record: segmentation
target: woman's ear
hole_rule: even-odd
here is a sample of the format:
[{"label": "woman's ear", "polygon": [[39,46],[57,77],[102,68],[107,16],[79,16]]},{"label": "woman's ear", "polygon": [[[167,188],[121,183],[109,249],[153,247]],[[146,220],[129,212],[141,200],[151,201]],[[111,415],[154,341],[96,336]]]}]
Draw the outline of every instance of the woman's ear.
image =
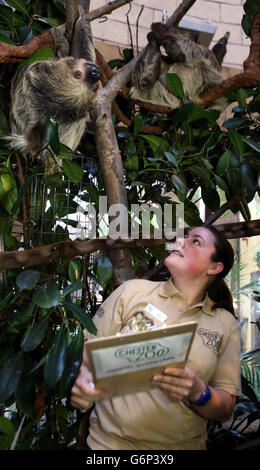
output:
[{"label": "woman's ear", "polygon": [[213,275],[215,276],[223,271],[224,267],[224,264],[221,262],[213,262],[208,270],[208,275]]}]

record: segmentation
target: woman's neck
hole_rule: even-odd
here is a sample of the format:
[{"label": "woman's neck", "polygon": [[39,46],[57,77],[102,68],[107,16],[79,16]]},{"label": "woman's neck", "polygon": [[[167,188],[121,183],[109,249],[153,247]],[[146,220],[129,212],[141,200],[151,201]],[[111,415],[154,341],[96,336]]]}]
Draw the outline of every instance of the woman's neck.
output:
[{"label": "woman's neck", "polygon": [[185,299],[186,303],[186,307],[188,308],[199,303],[204,300],[206,289],[205,282],[198,281],[194,280],[190,281],[190,282],[186,279],[182,281],[180,278],[176,279],[172,278],[172,280],[175,286],[183,295]]}]

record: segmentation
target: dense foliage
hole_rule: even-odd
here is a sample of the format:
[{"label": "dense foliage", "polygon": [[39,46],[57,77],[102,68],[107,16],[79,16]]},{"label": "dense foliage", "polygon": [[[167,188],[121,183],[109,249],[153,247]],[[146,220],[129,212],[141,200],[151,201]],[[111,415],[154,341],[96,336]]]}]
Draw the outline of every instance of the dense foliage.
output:
[{"label": "dense foliage", "polygon": [[[0,399],[2,414],[0,418],[0,449],[8,449],[13,445],[17,449],[72,448],[76,447],[77,418],[69,403],[69,391],[81,360],[84,327],[95,334],[95,328],[91,319],[98,305],[111,290],[113,268],[107,255],[100,254],[93,259],[64,259],[28,269],[14,269],[2,273],[0,309]],[[202,224],[196,203],[201,197],[211,213],[217,211],[222,204],[235,198],[237,202],[230,209],[235,213],[239,210],[245,220],[250,220],[249,204],[258,190],[260,139],[260,89],[238,89],[226,98],[233,104],[230,116],[219,126],[219,112],[200,108],[185,98],[179,78],[173,75],[168,77],[168,84],[184,102],[180,109],[166,116],[159,116],[144,109],[136,112],[123,97],[116,98],[124,114],[134,120],[131,128],[122,130],[115,115],[114,120],[123,162],[129,204],[164,204],[171,201],[167,193],[174,193],[178,202],[185,205],[185,220],[188,225]],[[104,183],[99,167],[93,131],[90,126],[80,145],[80,153],[73,154],[58,141],[56,125],[50,120],[46,125],[46,136],[51,153],[61,160],[59,171],[52,175],[46,174],[43,166],[38,162],[33,165],[25,156],[19,157],[9,151],[2,140],[0,144],[0,238],[5,250],[15,250],[43,245],[70,238],[76,221],[68,215],[76,212],[79,206],[83,214],[88,212],[85,203],[91,202],[98,213],[99,195],[104,195]],[[46,29],[63,23],[65,19],[64,3],[59,0],[10,0],[0,6],[0,40],[8,43],[23,44]],[[9,132],[9,97],[10,81],[18,64],[1,64],[0,111],[0,131],[3,136]],[[141,265],[146,270],[153,267],[165,254],[164,246],[137,250],[132,253],[134,267],[138,271]],[[51,59],[54,53],[49,50],[41,50],[28,60]],[[28,223],[26,238],[18,237],[14,229],[17,220],[23,226]],[[126,50],[121,64],[117,61],[110,65],[119,66],[130,58],[132,51]],[[161,136],[151,132],[151,126],[161,127]],[[144,125],[149,125],[151,133],[143,132]],[[173,203],[174,213],[177,202]]]}]

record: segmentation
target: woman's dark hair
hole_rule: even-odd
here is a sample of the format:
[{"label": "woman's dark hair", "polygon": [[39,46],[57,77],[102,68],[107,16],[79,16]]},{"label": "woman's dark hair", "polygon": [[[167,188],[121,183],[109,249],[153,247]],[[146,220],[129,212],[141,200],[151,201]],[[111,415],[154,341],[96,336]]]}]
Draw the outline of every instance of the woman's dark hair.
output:
[{"label": "woman's dark hair", "polygon": [[223,278],[228,274],[231,269],[233,265],[234,259],[234,252],[232,247],[228,240],[224,237],[220,231],[214,227],[208,225],[207,229],[214,235],[215,241],[215,252],[212,256],[212,261],[218,262],[222,262],[224,266],[223,270],[218,274],[213,282],[209,286],[207,290],[208,295],[215,303],[213,307],[214,309],[219,308],[223,308],[227,310],[235,316],[233,301],[232,295],[228,287]]}]

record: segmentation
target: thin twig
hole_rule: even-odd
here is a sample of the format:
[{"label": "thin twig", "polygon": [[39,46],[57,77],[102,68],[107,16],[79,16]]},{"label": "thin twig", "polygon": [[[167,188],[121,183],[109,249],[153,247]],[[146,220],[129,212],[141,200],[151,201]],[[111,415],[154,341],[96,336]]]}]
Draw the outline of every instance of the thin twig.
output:
[{"label": "thin twig", "polygon": [[138,54],[139,52],[138,35],[139,25],[139,21],[144,8],[144,6],[143,4],[138,15],[136,22],[136,50]]}]

